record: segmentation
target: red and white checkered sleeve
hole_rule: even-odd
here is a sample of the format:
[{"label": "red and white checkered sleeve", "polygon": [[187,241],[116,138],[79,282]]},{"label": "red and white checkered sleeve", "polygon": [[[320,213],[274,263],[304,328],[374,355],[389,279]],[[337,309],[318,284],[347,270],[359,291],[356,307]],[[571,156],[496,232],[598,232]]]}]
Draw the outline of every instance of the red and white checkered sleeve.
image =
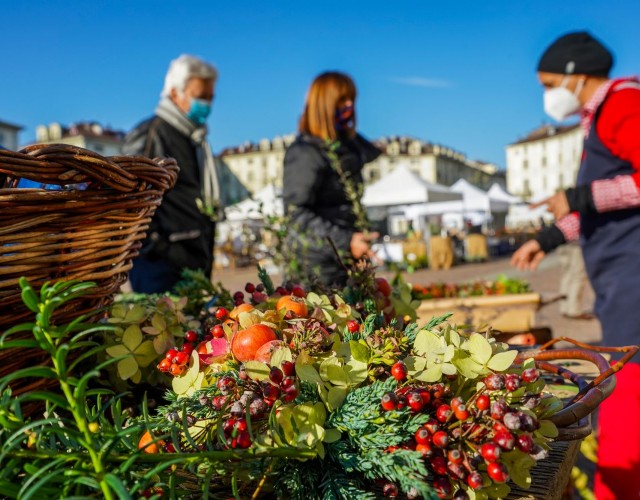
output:
[{"label": "red and white checkered sleeve", "polygon": [[574,241],[579,239],[580,231],[580,221],[579,216],[577,212],[573,212],[555,222],[556,227],[561,231],[567,242]]},{"label": "red and white checkered sleeve", "polygon": [[607,212],[617,210],[640,207],[640,189],[633,175],[621,175],[613,178],[594,181],[591,185],[591,189],[594,203],[597,212]]}]

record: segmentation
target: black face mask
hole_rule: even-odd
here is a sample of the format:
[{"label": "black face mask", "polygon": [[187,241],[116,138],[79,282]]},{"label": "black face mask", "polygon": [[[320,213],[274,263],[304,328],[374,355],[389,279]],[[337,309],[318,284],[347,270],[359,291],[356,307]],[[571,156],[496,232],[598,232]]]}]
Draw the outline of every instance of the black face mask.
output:
[{"label": "black face mask", "polygon": [[354,127],[354,105],[348,105],[336,109],[335,120],[336,130],[341,131]]}]

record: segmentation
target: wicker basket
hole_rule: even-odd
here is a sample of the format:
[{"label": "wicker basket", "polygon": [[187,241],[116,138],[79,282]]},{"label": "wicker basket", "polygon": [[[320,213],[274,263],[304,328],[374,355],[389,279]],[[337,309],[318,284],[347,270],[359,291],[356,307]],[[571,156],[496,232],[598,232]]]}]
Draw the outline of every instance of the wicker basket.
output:
[{"label": "wicker basket", "polygon": [[[114,293],[126,279],[132,258],[137,255],[152,216],[162,199],[164,192],[175,184],[179,168],[173,159],[152,159],[124,156],[106,157],[82,148],[59,144],[31,146],[19,152],[0,150],[0,332],[25,320],[31,314],[21,301],[18,279],[24,275],[36,289],[46,281],[76,279],[95,282],[97,286],[90,295],[70,304],[56,315],[56,321],[70,320],[83,313],[94,317],[100,308],[109,304]],[[61,186],[60,190],[17,188],[21,179]],[[27,354],[22,352],[13,359],[22,366],[28,365]],[[12,353],[2,350],[0,357],[5,361]],[[11,368],[4,365],[3,371]]]}]

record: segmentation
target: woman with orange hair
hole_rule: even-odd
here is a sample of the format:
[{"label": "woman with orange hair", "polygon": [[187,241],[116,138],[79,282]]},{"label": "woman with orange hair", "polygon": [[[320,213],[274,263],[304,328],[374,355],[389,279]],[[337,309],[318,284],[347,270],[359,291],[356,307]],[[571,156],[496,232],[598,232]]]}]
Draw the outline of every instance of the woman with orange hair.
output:
[{"label": "woman with orange hair", "polygon": [[325,285],[343,286],[347,278],[346,270],[340,263],[330,242],[336,247],[343,262],[373,255],[369,245],[379,234],[369,232],[365,214],[360,201],[363,183],[362,166],[380,156],[380,151],[356,132],[356,114],[355,110],[356,90],[354,82],[348,75],[336,72],[327,72],[318,76],[311,85],[307,95],[305,106],[298,128],[299,135],[287,150],[284,160],[283,198],[289,221],[288,245],[297,258],[296,274],[306,280],[316,275]]}]

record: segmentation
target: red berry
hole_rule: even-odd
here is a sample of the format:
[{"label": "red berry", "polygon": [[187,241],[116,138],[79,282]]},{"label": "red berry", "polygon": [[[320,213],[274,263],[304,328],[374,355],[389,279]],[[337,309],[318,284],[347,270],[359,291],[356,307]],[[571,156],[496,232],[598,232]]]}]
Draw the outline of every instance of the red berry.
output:
[{"label": "red berry", "polygon": [[235,447],[245,449],[250,447],[252,443],[251,438],[249,432],[245,431],[242,431],[237,434],[235,441],[236,445]]},{"label": "red berry", "polygon": [[488,442],[483,444],[480,448],[480,454],[482,458],[489,462],[493,462],[498,460],[501,454],[501,448],[497,444]]},{"label": "red berry", "polygon": [[531,383],[536,381],[539,377],[539,371],[534,368],[530,368],[523,371],[521,376],[523,381],[526,383]]},{"label": "red berry", "polygon": [[472,471],[467,478],[467,482],[468,486],[474,490],[476,490],[480,489],[483,485],[483,479],[482,474],[476,471]]},{"label": "red berry", "polygon": [[465,420],[469,418],[470,414],[469,410],[467,410],[466,405],[462,403],[457,406],[454,412],[455,416],[458,420]]},{"label": "red berry", "polygon": [[247,423],[245,418],[237,418],[235,422],[234,427],[236,430],[241,431],[246,431],[248,427]]},{"label": "red berry", "polygon": [[516,441],[516,445],[519,450],[525,453],[531,453],[534,447],[534,442],[532,438],[529,434],[522,434],[517,437]]},{"label": "red berry", "polygon": [[176,363],[172,363],[169,370],[169,373],[174,376],[180,376],[186,372],[186,366],[184,365],[180,365]]},{"label": "red berry", "polygon": [[407,398],[407,404],[413,412],[420,412],[424,408],[424,404],[423,400],[421,396],[418,392],[411,392]]},{"label": "red berry", "polygon": [[188,330],[185,334],[184,339],[185,337],[185,341],[191,343],[195,343],[198,339],[198,335],[196,331],[192,330]]},{"label": "red berry", "polygon": [[234,293],[233,298],[234,302],[240,302],[240,303],[244,301],[244,293],[240,291],[238,291]]},{"label": "red berry", "polygon": [[223,426],[222,424],[223,431],[226,435],[230,435],[234,428],[235,424],[235,418],[230,418],[224,421],[223,422]]},{"label": "red berry", "polygon": [[429,403],[431,400],[431,394],[427,389],[423,388],[418,388],[417,391],[422,397],[425,404],[425,405]]},{"label": "red berry", "polygon": [[443,423],[447,422],[451,416],[452,415],[452,411],[450,406],[445,404],[441,404],[436,410],[436,416],[437,420]]},{"label": "red berry", "polygon": [[286,389],[291,386],[295,385],[297,379],[293,376],[289,376],[284,378],[280,385],[282,389]]},{"label": "red berry", "polygon": [[398,495],[398,489],[396,485],[392,483],[388,482],[390,483],[386,483],[383,487],[383,495],[388,498],[396,498]]},{"label": "red berry", "polygon": [[347,328],[350,333],[354,333],[359,331],[360,326],[358,322],[355,320],[349,320],[347,323]]},{"label": "red berry", "polygon": [[290,377],[295,376],[295,364],[291,361],[283,361],[281,364],[281,368],[284,373],[285,377]]},{"label": "red berry", "polygon": [[186,353],[187,355],[191,355],[191,354],[195,348],[194,344],[190,343],[184,343],[182,347],[182,352]]},{"label": "red berry", "polygon": [[460,397],[455,397],[451,399],[450,405],[452,409],[455,413],[455,411],[459,405],[464,403],[463,399]]},{"label": "red berry", "polygon": [[387,411],[393,410],[397,408],[398,404],[398,398],[394,392],[387,392],[382,396],[381,401],[382,408]]},{"label": "red berry", "polygon": [[509,451],[513,449],[515,445],[515,439],[512,433],[508,431],[500,431],[495,434],[493,438],[493,442],[498,445],[503,449]]},{"label": "red berry", "polygon": [[217,386],[220,391],[224,395],[229,394],[234,387],[236,386],[236,382],[234,378],[230,376],[222,376],[217,382]]},{"label": "red berry", "polygon": [[449,438],[448,434],[444,431],[438,431],[433,435],[432,440],[434,445],[440,448],[446,448],[449,442]]},{"label": "red berry", "polygon": [[505,385],[505,380],[503,374],[497,374],[493,373],[486,376],[483,381],[488,390],[499,390],[504,389]]},{"label": "red berry", "polygon": [[221,307],[216,310],[215,317],[220,321],[224,321],[228,316],[228,312],[226,308],[222,307]]},{"label": "red berry", "polygon": [[418,444],[429,444],[431,441],[431,436],[429,432],[426,428],[422,427],[415,432],[415,439]]},{"label": "red berry", "polygon": [[477,409],[483,411],[488,409],[490,405],[490,400],[489,396],[485,394],[481,394],[476,398],[475,405]]},{"label": "red berry", "polygon": [[255,290],[255,285],[252,283],[248,282],[245,286],[245,291],[248,293],[252,294]]},{"label": "red berry", "polygon": [[298,388],[294,385],[290,385],[284,390],[284,394],[282,395],[281,400],[286,403],[291,402],[292,402],[298,397],[299,393],[299,392]]},{"label": "red berry", "polygon": [[269,379],[275,384],[280,384],[283,380],[284,379],[284,375],[281,369],[275,366],[270,368]]},{"label": "red berry", "polygon": [[440,498],[449,498],[451,495],[453,490],[450,482],[448,478],[443,477],[439,477],[434,480],[433,485],[437,495]]},{"label": "red berry", "polygon": [[279,398],[281,393],[280,389],[277,387],[269,383],[263,387],[263,393],[265,400],[273,402]]},{"label": "red berry", "polygon": [[401,410],[405,408],[407,405],[407,398],[403,395],[399,395],[398,398],[397,409]]},{"label": "red berry", "polygon": [[507,390],[507,391],[512,392],[516,391],[520,386],[520,377],[516,374],[508,374],[505,379],[505,386]]},{"label": "red berry", "polygon": [[467,473],[464,467],[461,463],[456,463],[449,461],[447,464],[449,474],[451,478],[462,480],[466,478]]},{"label": "red berry", "polygon": [[487,468],[487,472],[490,478],[494,481],[498,483],[503,483],[508,481],[509,477],[506,467],[502,464],[498,462],[493,462],[488,464]]},{"label": "red berry", "polygon": [[225,336],[224,328],[220,325],[214,325],[210,330],[211,333],[213,337],[217,338],[221,338]]},{"label": "red berry", "polygon": [[455,464],[459,464],[463,462],[464,457],[460,450],[456,449],[453,449],[448,451],[447,457],[448,461]]},{"label": "red berry", "polygon": [[178,349],[172,348],[168,350],[165,356],[166,358],[167,359],[173,363],[175,358],[179,351],[177,350]]},{"label": "red berry", "polygon": [[[406,365],[402,361],[398,361],[392,366],[391,371],[391,375],[398,381],[402,381],[406,379],[408,371]],[[423,399],[424,402],[424,398]]]},{"label": "red berry", "polygon": [[300,286],[297,285],[292,288],[292,295],[302,298],[305,298],[307,294],[305,290]]},{"label": "red berry", "polygon": [[431,468],[436,474],[441,475],[447,475],[447,468],[445,459],[441,456],[436,456],[430,461]]},{"label": "red berry", "polygon": [[433,418],[431,418],[425,423],[423,427],[424,427],[428,430],[430,434],[435,434],[440,428],[440,426],[437,420]]},{"label": "red berry", "polygon": [[168,372],[170,369],[172,363],[169,359],[165,358],[160,361],[160,362],[157,366],[158,370],[162,372]]},{"label": "red berry", "polygon": [[445,396],[444,395],[445,393],[443,384],[437,383],[439,384],[434,384],[432,387],[432,395],[434,399],[440,399]]},{"label": "red berry", "polygon": [[426,443],[420,444],[420,443],[416,445],[416,451],[421,453],[423,457],[429,457],[433,456],[433,450],[430,444]]},{"label": "red berry", "polygon": [[264,284],[260,283],[255,287],[255,291],[262,293],[265,289]]},{"label": "red berry", "polygon": [[508,409],[508,407],[505,402],[500,400],[501,401],[496,401],[492,402],[490,406],[491,410],[491,417],[496,420],[501,421]]},{"label": "red berry", "polygon": [[178,353],[175,357],[175,363],[181,366],[183,366],[187,364],[190,356],[185,352],[178,352]]}]

